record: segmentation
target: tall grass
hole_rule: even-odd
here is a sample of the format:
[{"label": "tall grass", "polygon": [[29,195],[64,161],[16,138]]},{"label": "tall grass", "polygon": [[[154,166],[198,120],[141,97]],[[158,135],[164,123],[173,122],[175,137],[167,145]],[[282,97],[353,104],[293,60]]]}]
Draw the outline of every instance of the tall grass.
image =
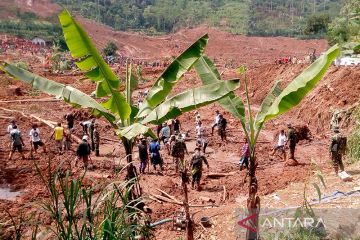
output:
[{"label": "tall grass", "polygon": [[353,110],[352,117],[353,119],[356,124],[351,134],[348,136],[347,147],[348,162],[353,163],[358,162],[360,159],[360,105],[358,104],[354,111]]},{"label": "tall grass", "polygon": [[[53,239],[59,239],[63,240],[78,239],[94,240],[99,239],[126,239],[130,240],[135,239],[149,239],[151,236],[151,231],[147,223],[144,219],[144,214],[137,206],[141,204],[141,199],[130,200],[130,194],[131,190],[134,185],[134,179],[128,181],[116,182],[111,182],[107,181],[100,183],[93,187],[87,187],[83,184],[86,173],[78,177],[72,177],[69,171],[62,171],[62,163],[53,171],[49,160],[46,172],[44,172],[36,165],[37,172],[45,185],[50,197],[42,201],[40,205],[46,217],[50,218],[52,223],[49,227],[42,223],[37,226],[36,232],[51,230]],[[17,239],[21,238],[19,233],[17,233]]]}]

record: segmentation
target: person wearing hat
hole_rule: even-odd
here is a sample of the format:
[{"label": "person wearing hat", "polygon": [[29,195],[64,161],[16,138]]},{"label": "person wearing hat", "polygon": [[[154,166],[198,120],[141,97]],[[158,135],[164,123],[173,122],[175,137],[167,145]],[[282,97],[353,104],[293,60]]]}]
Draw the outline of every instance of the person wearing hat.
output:
[{"label": "person wearing hat", "polygon": [[78,147],[76,151],[77,158],[76,160],[75,167],[77,167],[78,161],[81,160],[83,161],[83,165],[86,170],[87,170],[89,161],[91,161],[90,157],[91,149],[90,145],[88,142],[88,137],[89,136],[85,135],[82,137],[82,141],[78,146]]},{"label": "person wearing hat", "polygon": [[287,142],[289,143],[289,147],[290,153],[289,159],[295,159],[294,154],[295,154],[295,150],[297,142],[297,136],[295,130],[290,123],[287,124],[288,130],[288,135]]},{"label": "person wearing hat", "polygon": [[331,139],[329,148],[335,174],[338,175],[339,166],[341,171],[344,171],[344,166],[342,160],[342,155],[344,155],[346,150],[346,144],[347,140],[346,137],[342,136],[338,127],[334,127],[333,132],[334,130],[334,134]]},{"label": "person wearing hat", "polygon": [[192,189],[196,183],[196,188],[199,192],[201,190],[200,186],[200,182],[202,174],[203,168],[203,162],[206,164],[208,169],[209,169],[209,165],[207,159],[201,154],[200,149],[199,147],[196,147],[194,151],[195,152],[192,157],[189,165],[190,165],[191,172],[192,176]]}]

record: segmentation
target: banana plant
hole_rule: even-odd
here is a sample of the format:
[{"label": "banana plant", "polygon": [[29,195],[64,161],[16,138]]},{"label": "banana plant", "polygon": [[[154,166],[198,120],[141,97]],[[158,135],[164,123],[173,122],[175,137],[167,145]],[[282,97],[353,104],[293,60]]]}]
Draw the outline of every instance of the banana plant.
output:
[{"label": "banana plant", "polygon": [[132,94],[137,86],[137,79],[132,73],[131,65],[127,66],[124,83],[116,76],[100,55],[95,46],[81,25],[72,17],[68,11],[64,10],[58,15],[63,31],[65,40],[78,68],[84,72],[85,77],[96,83],[96,97],[103,102],[99,102],[88,95],[75,88],[42,77],[8,63],[3,63],[1,69],[15,78],[30,84],[34,88],[62,99],[67,102],[74,105],[89,108],[95,116],[103,116],[111,123],[124,146],[129,165],[128,178],[135,178],[134,168],[131,163],[135,136],[142,134],[156,137],[149,126],[152,122],[157,124],[199,107],[212,103],[230,94],[240,86],[239,79],[217,82],[209,85],[193,88],[171,97],[169,96],[175,85],[203,54],[208,41],[208,36],[204,35],[196,41],[170,64],[151,88],[147,97],[139,110],[132,102]]},{"label": "banana plant", "polygon": [[[275,81],[274,85],[264,99],[257,114],[254,116],[248,93],[248,85],[245,66],[238,69],[239,73],[243,75],[245,88],[246,112],[243,102],[241,98],[232,93],[226,97],[219,100],[220,105],[226,110],[230,112],[234,117],[240,121],[245,135],[248,140],[250,148],[250,155],[248,176],[249,178],[249,193],[247,202],[248,216],[257,215],[260,211],[260,199],[257,195],[258,185],[256,175],[256,169],[258,165],[256,154],[256,145],[258,137],[263,127],[265,122],[275,118],[287,112],[299,104],[309,92],[311,92],[322,78],[331,64],[339,53],[339,47],[335,45],[308,67],[294,79],[283,89],[280,88],[280,81]],[[220,82],[220,75],[214,64],[205,56],[201,56],[194,66],[204,85]],[[247,239],[257,239],[257,232],[247,231]],[[257,221],[259,219],[250,218],[250,223],[254,229],[258,230]]]}]

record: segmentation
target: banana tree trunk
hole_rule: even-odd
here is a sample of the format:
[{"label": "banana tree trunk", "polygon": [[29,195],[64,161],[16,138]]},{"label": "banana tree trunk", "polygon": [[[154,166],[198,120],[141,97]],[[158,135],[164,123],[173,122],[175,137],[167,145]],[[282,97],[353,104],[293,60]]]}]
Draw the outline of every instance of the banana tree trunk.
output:
[{"label": "banana tree trunk", "polygon": [[192,219],[191,219],[189,206],[188,195],[187,183],[188,181],[187,172],[187,168],[185,167],[184,166],[183,171],[181,171],[182,186],[184,193],[184,200],[183,204],[185,212],[186,222],[186,239],[189,240],[194,240],[193,230],[193,226]]},{"label": "banana tree trunk", "polygon": [[141,188],[139,183],[136,168],[133,164],[132,160],[133,148],[134,144],[132,140],[129,140],[125,138],[123,138],[123,145],[125,149],[126,157],[128,165],[127,166],[127,173],[126,178],[127,180],[134,179],[136,180],[132,183],[129,184],[134,184],[134,186],[131,192],[131,197],[130,195],[131,200],[135,199],[141,196],[142,192],[141,193]]},{"label": "banana tree trunk", "polygon": [[256,240],[258,237],[258,221],[260,210],[260,200],[259,196],[257,196],[258,185],[256,175],[257,162],[256,155],[254,152],[250,157],[249,176],[249,195],[247,201],[248,216],[249,220],[248,225],[251,226],[252,230],[251,229],[247,229],[246,238],[248,240]]}]

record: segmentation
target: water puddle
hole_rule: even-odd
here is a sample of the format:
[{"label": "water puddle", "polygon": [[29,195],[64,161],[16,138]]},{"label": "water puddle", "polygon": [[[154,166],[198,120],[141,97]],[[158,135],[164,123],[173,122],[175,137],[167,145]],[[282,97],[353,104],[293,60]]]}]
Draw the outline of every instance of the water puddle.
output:
[{"label": "water puddle", "polygon": [[7,185],[0,185],[0,199],[3,200],[13,201],[17,199],[15,198],[21,195],[21,192],[19,191],[12,191],[10,187]]}]

